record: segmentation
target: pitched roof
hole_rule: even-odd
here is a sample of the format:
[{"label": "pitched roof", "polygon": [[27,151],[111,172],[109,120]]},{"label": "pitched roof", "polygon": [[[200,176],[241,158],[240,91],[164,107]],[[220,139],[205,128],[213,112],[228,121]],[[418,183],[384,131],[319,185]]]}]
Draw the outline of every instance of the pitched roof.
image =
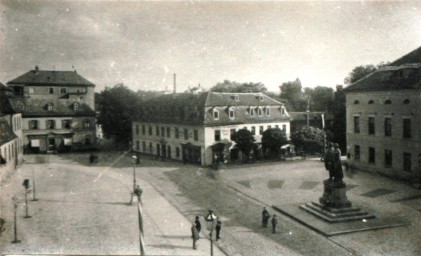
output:
[{"label": "pitched roof", "polygon": [[0,116],[17,113],[14,108],[9,99],[6,95],[5,92],[0,90]]},{"label": "pitched roof", "polygon": [[0,119],[0,146],[8,142],[9,142],[17,137],[10,126],[9,125],[6,120],[2,119]]},{"label": "pitched roof", "polygon": [[[12,103],[16,109],[22,109],[22,117],[57,116],[95,116],[95,112],[86,104],[74,100],[62,99],[56,99],[52,100],[38,99],[28,98],[23,100],[15,98],[17,99],[13,99]],[[73,107],[74,103],[78,103],[79,105],[78,109],[75,111]],[[53,106],[51,111],[48,110],[47,106],[50,102]]]},{"label": "pitched roof", "polygon": [[86,79],[81,76],[75,71],[52,71],[42,70],[34,69],[36,70],[31,70],[24,74],[12,80],[7,83],[9,85],[19,84],[28,85],[44,85],[48,86],[55,85],[67,85],[65,86],[78,85],[90,86],[94,87],[95,85]]},{"label": "pitched roof", "polygon": [[421,47],[420,47],[401,57],[390,64],[392,66],[397,66],[410,63],[421,63]]},{"label": "pitched roof", "polygon": [[0,91],[12,91],[14,90],[8,87],[2,83],[0,81]]},{"label": "pitched roof", "polygon": [[242,106],[246,105],[255,106],[278,105],[283,104],[273,99],[262,93],[227,93],[209,92],[209,96],[205,106]]},{"label": "pitched roof", "polygon": [[312,120],[321,120],[321,116],[322,114],[326,115],[326,113],[324,112],[308,112],[310,113],[304,112],[289,112],[289,113],[291,117],[291,121],[302,121],[307,120],[307,115],[309,115],[309,118]]}]

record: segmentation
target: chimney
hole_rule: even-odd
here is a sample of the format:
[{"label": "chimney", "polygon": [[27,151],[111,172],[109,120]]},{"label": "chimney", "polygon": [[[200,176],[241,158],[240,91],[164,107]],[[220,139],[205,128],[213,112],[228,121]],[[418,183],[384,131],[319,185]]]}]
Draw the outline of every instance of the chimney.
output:
[{"label": "chimney", "polygon": [[173,89],[173,93],[176,94],[176,75],[174,72],[173,77],[173,84],[174,88]]}]

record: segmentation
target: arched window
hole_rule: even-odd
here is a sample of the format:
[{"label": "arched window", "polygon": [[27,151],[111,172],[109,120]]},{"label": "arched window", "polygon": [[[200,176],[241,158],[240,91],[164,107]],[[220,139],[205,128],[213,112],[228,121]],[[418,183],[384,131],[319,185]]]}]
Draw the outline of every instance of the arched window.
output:
[{"label": "arched window", "polygon": [[409,99],[405,99],[403,102],[403,104],[409,104],[410,102],[410,100]]},{"label": "arched window", "polygon": [[373,100],[369,100],[368,103],[369,104],[374,104],[374,101]]},{"label": "arched window", "polygon": [[355,99],[354,104],[359,104],[359,102],[360,101],[356,100]]},{"label": "arched window", "polygon": [[392,104],[391,99],[390,101],[389,99],[385,101],[384,104]]}]

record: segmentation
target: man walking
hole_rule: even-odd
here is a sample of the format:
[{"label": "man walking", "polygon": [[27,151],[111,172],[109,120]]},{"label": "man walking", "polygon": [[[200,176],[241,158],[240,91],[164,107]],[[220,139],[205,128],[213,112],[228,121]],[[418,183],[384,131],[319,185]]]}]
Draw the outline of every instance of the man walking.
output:
[{"label": "man walking", "polygon": [[220,220],[218,220],[216,226],[216,240],[219,240],[220,238],[220,233],[222,224]]},{"label": "man walking", "polygon": [[267,227],[269,219],[270,219],[270,215],[266,208],[266,207],[263,208],[262,217],[262,227]]},{"label": "man walking", "polygon": [[272,221],[272,233],[275,234],[276,232],[276,227],[278,223],[277,218],[277,216],[275,215],[273,215],[272,219],[271,223]]},{"label": "man walking", "polygon": [[196,216],[195,223],[196,230],[198,231],[198,238],[200,238],[201,224],[199,218],[199,216]]},{"label": "man walking", "polygon": [[193,222],[191,229],[192,235],[193,245],[193,249],[197,250],[197,245],[196,243],[199,238],[199,234],[196,228],[194,223]]}]

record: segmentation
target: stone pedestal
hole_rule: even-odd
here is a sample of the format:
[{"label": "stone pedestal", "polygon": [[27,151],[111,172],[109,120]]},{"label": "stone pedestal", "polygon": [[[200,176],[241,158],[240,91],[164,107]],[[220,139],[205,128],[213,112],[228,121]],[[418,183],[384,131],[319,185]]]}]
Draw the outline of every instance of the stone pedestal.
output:
[{"label": "stone pedestal", "polygon": [[323,182],[324,184],[324,191],[323,195],[319,200],[319,201],[323,206],[331,208],[348,208],[352,206],[351,202],[347,199],[346,192],[346,184],[343,182],[334,182],[328,179]]}]

